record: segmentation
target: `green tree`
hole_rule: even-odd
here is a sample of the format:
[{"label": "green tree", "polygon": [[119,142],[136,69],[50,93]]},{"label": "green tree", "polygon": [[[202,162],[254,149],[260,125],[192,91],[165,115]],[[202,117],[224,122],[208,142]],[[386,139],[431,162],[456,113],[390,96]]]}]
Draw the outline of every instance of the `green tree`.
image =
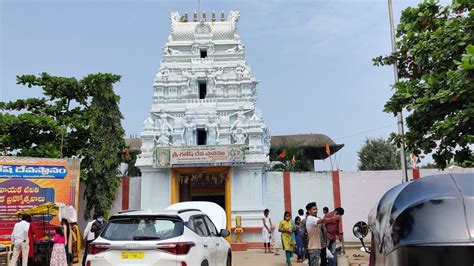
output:
[{"label": "green tree", "polygon": [[271,156],[270,161],[279,163],[273,163],[272,170],[277,171],[287,171],[291,172],[296,171],[309,171],[309,167],[308,160],[304,156],[303,150],[293,145],[289,147],[281,147],[275,150],[275,151]]},{"label": "green tree", "polygon": [[[433,153],[433,160],[439,168],[444,168],[453,160],[457,163],[470,166],[474,166],[474,159],[472,151],[474,116],[474,45],[474,9],[474,2],[467,0],[454,0],[452,4],[445,7],[440,6],[437,2],[432,0],[420,3],[417,7],[409,7],[402,11],[401,19],[396,31],[396,52],[386,56],[380,56],[374,59],[374,65],[388,65],[397,64],[400,81],[393,85],[394,93],[385,105],[384,111],[395,114],[399,111],[405,109],[409,112],[405,122],[408,128],[404,140],[409,152],[417,155]],[[401,141],[399,136],[392,134],[392,140]]]},{"label": "green tree", "polygon": [[135,164],[139,154],[142,152],[138,150],[139,151],[131,151],[129,152],[129,156],[124,156],[129,158],[126,158],[126,162],[128,165],[128,171],[127,169],[128,176],[136,177],[141,176],[141,172],[139,168],[135,166]]},{"label": "green tree", "polygon": [[364,144],[358,152],[359,160],[358,166],[359,170],[391,170],[400,169],[400,154],[395,145],[391,144],[389,140],[385,140],[382,138],[367,138]]},{"label": "green tree", "polygon": [[121,152],[125,146],[124,137],[124,131],[120,124],[122,116],[118,106],[120,98],[113,92],[113,85],[120,80],[120,76],[112,74],[92,74],[81,79],[52,76],[46,73],[42,73],[38,76],[31,75],[17,76],[17,83],[31,87],[41,87],[43,94],[43,98],[35,98],[21,99],[11,102],[0,102],[0,141],[4,154],[15,154],[19,156],[30,156],[55,158],[77,156],[82,157],[81,168],[81,179],[86,183],[85,197],[87,205],[84,217],[89,218],[92,211],[105,213],[112,205],[119,182],[118,167],[121,161]]}]

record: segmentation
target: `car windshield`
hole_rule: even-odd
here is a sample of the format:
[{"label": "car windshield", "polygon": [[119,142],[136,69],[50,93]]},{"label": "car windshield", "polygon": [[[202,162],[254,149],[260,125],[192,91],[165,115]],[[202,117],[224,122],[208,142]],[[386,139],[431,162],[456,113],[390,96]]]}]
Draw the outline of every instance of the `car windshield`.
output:
[{"label": "car windshield", "polygon": [[172,238],[181,235],[183,231],[183,222],[179,220],[162,218],[162,217],[122,217],[118,219],[111,219],[101,235],[102,238],[109,240],[160,240]]}]

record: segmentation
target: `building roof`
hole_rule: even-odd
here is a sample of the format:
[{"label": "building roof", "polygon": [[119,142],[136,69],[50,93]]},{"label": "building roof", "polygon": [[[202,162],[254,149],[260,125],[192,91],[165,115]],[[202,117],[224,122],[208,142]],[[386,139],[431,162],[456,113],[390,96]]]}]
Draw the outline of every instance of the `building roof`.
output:
[{"label": "building roof", "polygon": [[[295,146],[304,150],[304,154],[306,158],[315,160],[319,160],[326,159],[328,156],[326,152],[326,144],[329,144],[331,154],[334,154],[340,150],[345,144],[336,144],[332,139],[327,136],[323,134],[302,134],[300,135],[292,135],[272,136],[271,140],[271,144],[270,153],[274,152],[277,148],[284,147]],[[132,139],[127,139],[126,144],[129,148],[131,152],[139,152],[141,145],[141,138],[134,138]]]},{"label": "building roof", "polygon": [[270,152],[273,152],[277,149],[281,147],[288,147],[295,146],[304,150],[304,156],[309,159],[318,160],[326,159],[328,156],[326,152],[326,145],[328,144],[330,148],[330,154],[334,154],[340,150],[345,144],[336,144],[332,139],[327,136],[323,134],[300,134],[298,135],[292,135],[272,136],[271,141],[271,145]]}]

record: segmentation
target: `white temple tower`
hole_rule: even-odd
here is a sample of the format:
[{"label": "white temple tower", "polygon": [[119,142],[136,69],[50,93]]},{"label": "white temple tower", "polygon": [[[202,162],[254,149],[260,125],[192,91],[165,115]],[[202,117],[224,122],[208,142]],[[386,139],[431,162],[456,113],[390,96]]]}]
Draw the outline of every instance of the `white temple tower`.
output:
[{"label": "white temple tower", "polygon": [[[264,187],[265,169],[269,164],[270,133],[256,104],[257,94],[256,90],[257,82],[246,62],[245,55],[245,48],[236,32],[239,12],[231,11],[226,20],[222,12],[218,19],[214,13],[206,19],[205,12],[199,20],[196,13],[193,18],[188,18],[188,14],[181,16],[176,12],[171,13],[171,32],[164,48],[160,68],[153,85],[153,103],[140,136],[142,144],[141,153],[136,164],[142,171],[141,198],[141,208],[146,209],[160,209],[178,201],[203,200],[216,202],[226,209],[229,218],[241,215],[244,227],[261,227],[262,212],[264,208]],[[228,222],[228,227],[234,226]]]}]

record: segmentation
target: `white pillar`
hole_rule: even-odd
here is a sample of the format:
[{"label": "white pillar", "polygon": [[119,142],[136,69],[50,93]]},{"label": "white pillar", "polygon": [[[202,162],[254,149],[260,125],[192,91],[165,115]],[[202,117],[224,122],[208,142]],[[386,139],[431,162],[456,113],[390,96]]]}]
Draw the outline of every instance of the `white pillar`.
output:
[{"label": "white pillar", "polygon": [[141,190],[141,209],[145,209],[160,210],[165,208],[170,205],[170,169],[158,169],[149,167],[151,168],[141,168],[142,175]]}]

